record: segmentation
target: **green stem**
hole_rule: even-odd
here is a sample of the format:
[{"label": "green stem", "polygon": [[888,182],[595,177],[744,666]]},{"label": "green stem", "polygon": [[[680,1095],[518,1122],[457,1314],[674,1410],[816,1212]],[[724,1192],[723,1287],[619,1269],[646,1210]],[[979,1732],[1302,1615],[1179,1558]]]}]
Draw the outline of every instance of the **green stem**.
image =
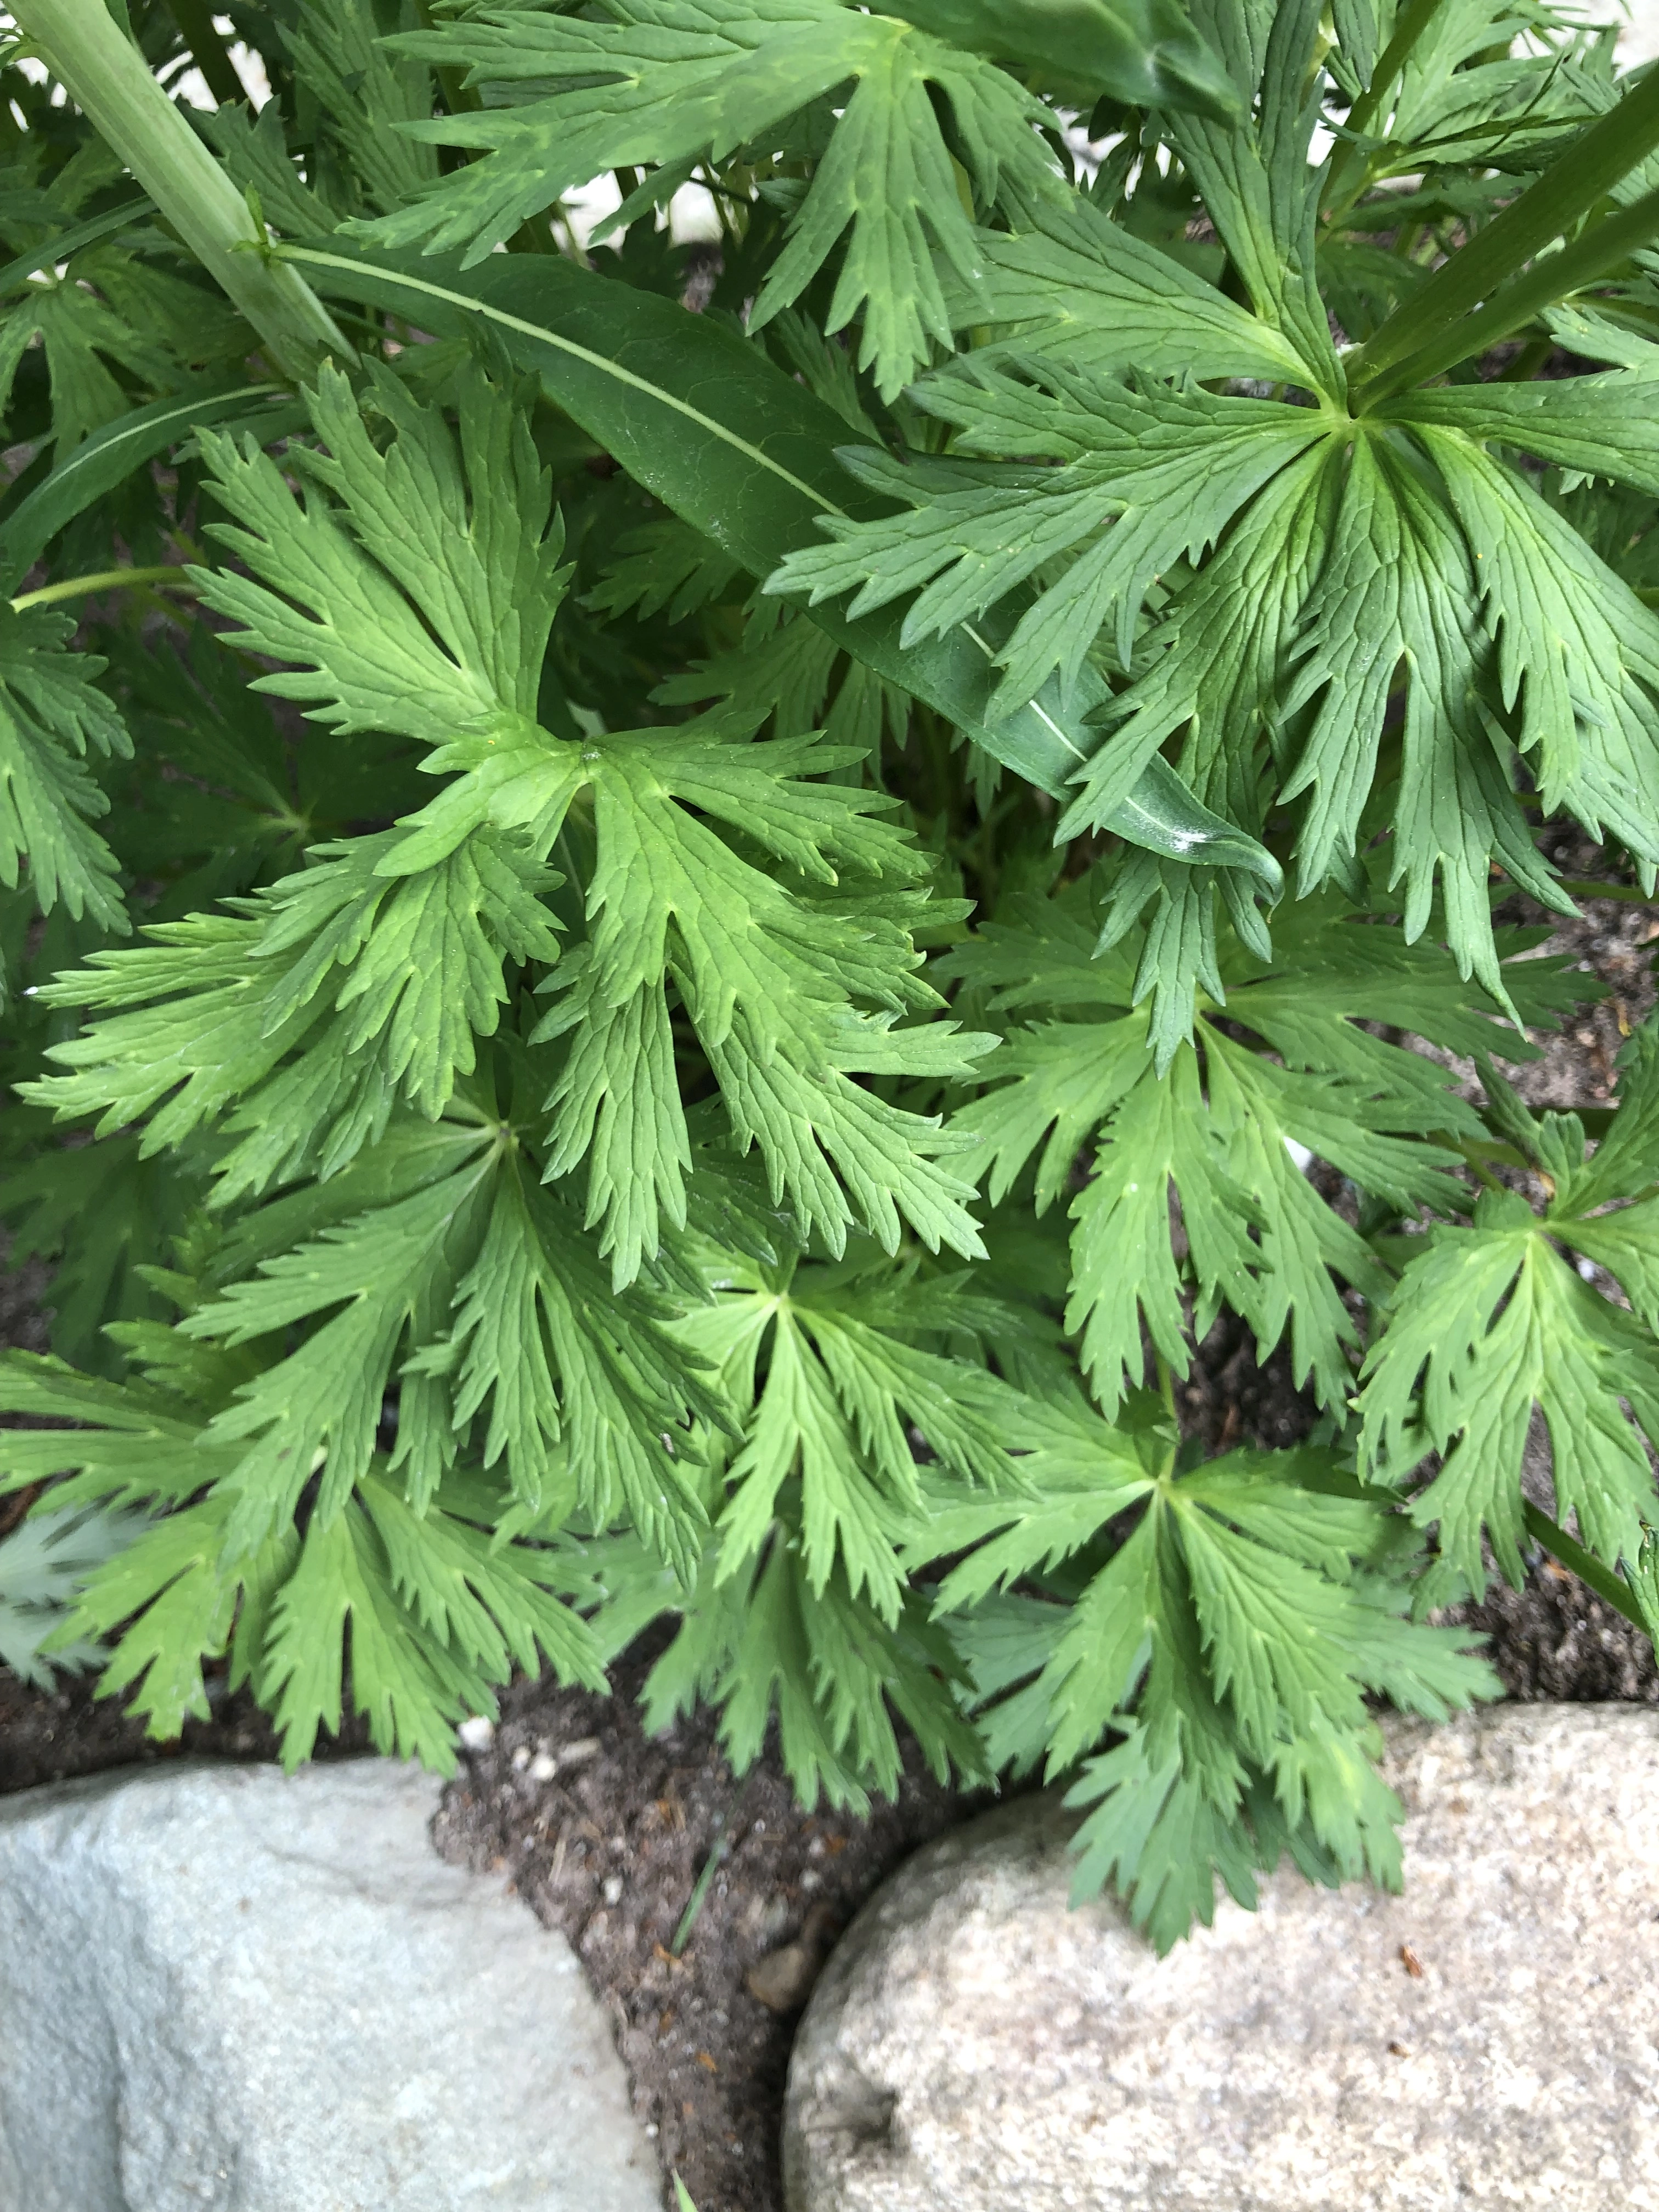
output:
[{"label": "green stem", "polygon": [[1524,1524],[1533,1539],[1646,1635],[1649,1627],[1638,1604],[1626,1583],[1529,1500],[1523,1505]]},{"label": "green stem", "polygon": [[1573,898],[1589,898],[1645,904],[1652,902],[1649,895],[1638,885],[1588,879],[1560,879],[1559,888]]},{"label": "green stem", "polygon": [[6,81],[9,72],[0,69],[0,153],[9,157],[15,156],[23,143],[24,135],[11,111],[9,88]]},{"label": "green stem", "polygon": [[[1351,109],[1345,126],[1350,138],[1334,159],[1324,191],[1325,210],[1328,216],[1346,211],[1364,189],[1368,157],[1354,141],[1365,136],[1415,46],[1441,4],[1441,0],[1412,0],[1399,19],[1393,36],[1379,58],[1368,87]],[[1357,165],[1361,172],[1358,183],[1342,198]]]},{"label": "green stem", "polygon": [[736,1810],[735,1805],[725,1815],[713,1841],[706,1861],[669,1946],[671,1956],[678,1959],[682,1954],[719,1866],[728,1853],[731,1830]]},{"label": "green stem", "polygon": [[[1500,1192],[1505,1188],[1486,1165],[1476,1147],[1467,1141],[1453,1140],[1451,1147],[1462,1158],[1466,1164],[1485,1188]],[[1509,1146],[1488,1146],[1480,1148],[1487,1158],[1501,1158],[1511,1165],[1524,1168],[1528,1164],[1516,1150]]]},{"label": "green stem", "polygon": [[[1443,343],[1446,333],[1482,302],[1492,302],[1501,285],[1554,240],[1565,235],[1659,143],[1659,70],[1656,70],[1573,143],[1541,176],[1447,261],[1347,361],[1350,390],[1370,386],[1396,365]],[[1561,293],[1547,291],[1534,305]]]},{"label": "green stem", "polygon": [[1552,341],[1547,337],[1534,340],[1521,348],[1515,358],[1503,371],[1499,380],[1515,383],[1529,382],[1534,379],[1553,349]]},{"label": "green stem", "polygon": [[1178,1413],[1175,1396],[1173,1376],[1170,1364],[1164,1355],[1154,1348],[1154,1356],[1158,1387],[1164,1407],[1171,1419],[1178,1422]]},{"label": "green stem", "polygon": [[114,23],[101,0],[15,0],[11,12],[27,40],[196,256],[258,333],[273,363],[295,380],[307,375],[325,352],[356,359],[333,319],[295,269],[272,259],[245,200],[153,75],[135,44]]},{"label": "green stem", "polygon": [[143,568],[122,568],[61,580],[12,599],[9,603],[15,613],[117,588],[166,584],[192,597],[198,588],[182,569],[173,565]]},{"label": "green stem", "polygon": [[[434,73],[449,112],[455,115],[481,111],[483,106],[482,96],[477,88],[466,84],[466,72],[447,65],[439,64],[434,67]],[[416,0],[416,16],[421,29],[429,31],[434,27],[429,0]]]},{"label": "green stem", "polygon": [[1456,323],[1443,337],[1374,380],[1366,391],[1364,404],[1372,404],[1408,386],[1416,386],[1482,352],[1531,320],[1543,308],[1587,287],[1659,234],[1659,191],[1656,191],[1596,224],[1559,253],[1546,255],[1527,273],[1503,288],[1482,310]]},{"label": "green stem", "polygon": [[168,8],[198,68],[216,100],[222,105],[234,105],[247,100],[248,93],[214,23],[209,0],[167,0]]}]

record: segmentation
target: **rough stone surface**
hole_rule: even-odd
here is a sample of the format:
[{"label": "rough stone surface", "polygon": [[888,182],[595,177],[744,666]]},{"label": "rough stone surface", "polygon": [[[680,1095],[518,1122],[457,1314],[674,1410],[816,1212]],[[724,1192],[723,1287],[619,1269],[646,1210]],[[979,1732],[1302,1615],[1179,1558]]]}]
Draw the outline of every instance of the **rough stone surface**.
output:
[{"label": "rough stone surface", "polygon": [[61,1784],[0,1801],[0,2212],[654,2212],[660,2202],[658,2161],[635,2121],[605,2019],[563,1938],[541,1929],[500,1881],[480,1881],[438,1861],[427,1831],[438,1796],[432,1778],[386,1761],[314,1767],[289,1780],[270,1767],[172,1768]]},{"label": "rough stone surface", "polygon": [[1112,1905],[1066,1911],[1068,1818],[1051,1798],[1012,1804],[931,1845],[871,1901],[833,1956],[801,2026],[792,2067],[783,2151],[790,2212],[1470,2212],[1470,2207],[1547,2207],[1565,2212],[1659,2212],[1659,1715],[1626,1708],[1504,1706],[1437,1729],[1394,1727],[1390,1778],[1406,1802],[1406,1895],[1320,1891],[1285,1872],[1267,1884],[1259,1915],[1222,1903],[1214,1925],[1160,1963]]}]

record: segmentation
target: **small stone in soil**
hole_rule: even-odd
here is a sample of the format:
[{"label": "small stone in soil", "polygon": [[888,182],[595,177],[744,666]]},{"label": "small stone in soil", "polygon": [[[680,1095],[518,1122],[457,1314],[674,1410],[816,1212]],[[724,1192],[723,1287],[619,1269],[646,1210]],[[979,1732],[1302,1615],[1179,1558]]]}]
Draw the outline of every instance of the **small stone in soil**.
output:
[{"label": "small stone in soil", "polygon": [[762,1959],[744,1977],[749,1993],[775,2014],[791,2014],[804,2007],[822,1968],[836,1929],[836,1916],[828,1905],[821,1902],[811,1908],[799,1938]]}]

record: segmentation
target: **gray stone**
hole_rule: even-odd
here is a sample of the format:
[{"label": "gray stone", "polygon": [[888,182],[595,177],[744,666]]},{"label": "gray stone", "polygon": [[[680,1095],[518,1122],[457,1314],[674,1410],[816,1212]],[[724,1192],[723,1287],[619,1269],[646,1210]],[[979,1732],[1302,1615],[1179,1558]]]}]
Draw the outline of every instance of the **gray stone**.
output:
[{"label": "gray stone", "polygon": [[289,1780],[271,1767],[161,1768],[34,1790],[0,1801],[0,2212],[657,2212],[658,2161],[631,2113],[626,2081],[602,2011],[568,1947],[505,1890],[440,1863],[427,1834],[437,1785],[416,1769],[370,1759],[313,1767]]},{"label": "gray stone", "polygon": [[804,2018],[792,2065],[784,2136],[788,2212],[1440,2212],[1486,2206],[1591,2212],[1659,2212],[1659,1716],[1632,1708],[1507,1705],[1437,1729],[1393,1724],[1389,1776],[1406,1803],[1406,1894],[1395,1899],[1364,1886],[1329,1893],[1284,1870],[1267,1884],[1258,1915],[1223,1902],[1214,1924],[1161,1962],[1109,1902],[1067,1911],[1069,1819],[1051,1798],[1006,1806],[921,1852],[865,1909],[832,1957]]}]

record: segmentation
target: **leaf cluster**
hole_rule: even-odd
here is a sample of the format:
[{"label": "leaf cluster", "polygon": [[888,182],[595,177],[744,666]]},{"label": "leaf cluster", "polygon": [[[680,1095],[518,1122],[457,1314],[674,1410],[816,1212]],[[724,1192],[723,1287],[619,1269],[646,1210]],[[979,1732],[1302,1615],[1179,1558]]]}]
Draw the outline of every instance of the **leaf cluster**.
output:
[{"label": "leaf cluster", "polygon": [[[649,1630],[648,1725],[708,1702],[738,1768],[775,1748],[803,1796],[858,1808],[898,1786],[910,1741],[942,1779],[1043,1773],[1079,1807],[1079,1893],[1111,1884],[1162,1948],[1286,1856],[1314,1880],[1401,1878],[1377,1705],[1437,1717],[1495,1689],[1471,1641],[1429,1616],[1550,1550],[1649,1634],[1659,1623],[1659,1035],[1632,994],[1615,1084],[1544,1112],[1528,1070],[1598,987],[1547,940],[1595,841],[1609,894],[1649,896],[1659,866],[1658,79],[1628,76],[1565,3],[915,0],[883,13],[835,0],[328,0],[236,11],[234,50],[204,9],[15,0],[46,75],[0,56],[0,396],[13,474],[0,495],[0,1046],[9,1093],[0,1197],[15,1257],[48,1267],[51,1354],[0,1354],[0,1488],[32,1509],[0,1548],[0,1657],[22,1672],[86,1662],[163,1738],[246,1682],[298,1761],[356,1710],[381,1748],[453,1765],[456,1729],[521,1670],[590,1684]],[[1288,1369],[1307,1433],[1276,1449],[1202,1417],[1217,1332]],[[1521,1479],[1547,1444],[1553,1516]]]}]

